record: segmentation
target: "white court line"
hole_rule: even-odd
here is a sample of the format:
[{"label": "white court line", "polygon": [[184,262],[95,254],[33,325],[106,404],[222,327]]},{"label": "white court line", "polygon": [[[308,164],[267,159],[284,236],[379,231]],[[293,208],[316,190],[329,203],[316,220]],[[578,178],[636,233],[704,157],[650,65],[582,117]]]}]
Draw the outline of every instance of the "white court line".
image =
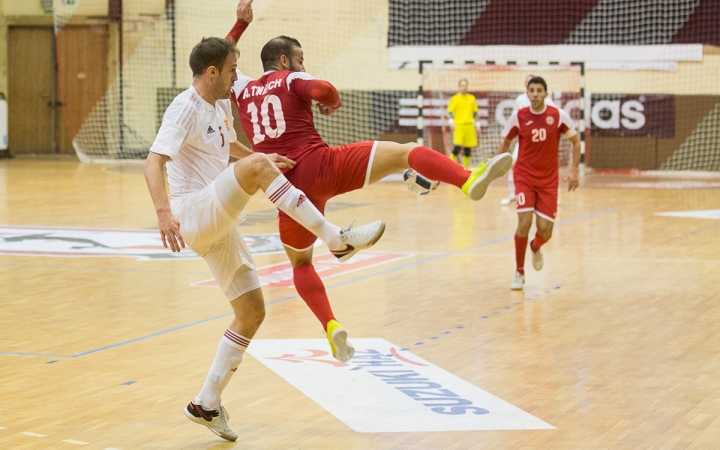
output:
[{"label": "white court line", "polygon": [[105,450],[120,450],[122,449],[114,448],[105,448]]},{"label": "white court line", "polygon": [[62,442],[64,442],[79,445],[89,445],[89,443],[81,441],[73,440],[69,439],[67,440],[62,440]]},{"label": "white court line", "polygon": [[35,437],[47,437],[47,435],[37,433],[29,432],[22,432],[18,434],[20,434]]}]

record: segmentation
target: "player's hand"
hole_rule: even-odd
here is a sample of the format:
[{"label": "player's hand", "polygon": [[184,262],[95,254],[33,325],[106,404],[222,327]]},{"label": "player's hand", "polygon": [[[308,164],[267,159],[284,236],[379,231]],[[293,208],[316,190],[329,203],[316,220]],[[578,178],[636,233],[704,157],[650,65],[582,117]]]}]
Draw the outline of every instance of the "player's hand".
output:
[{"label": "player's hand", "polygon": [[240,0],[237,7],[236,13],[238,19],[243,20],[248,23],[252,23],[253,17],[252,4],[253,0]]},{"label": "player's hand", "polygon": [[328,116],[332,116],[337,110],[337,109],[323,104],[319,102],[318,101],[317,106],[317,107],[319,111],[322,115]]},{"label": "player's hand", "polygon": [[286,168],[290,169],[294,167],[295,163],[294,161],[284,156],[277,154],[268,154],[269,159],[280,169]]},{"label": "player's hand", "polygon": [[571,168],[566,180],[568,183],[568,191],[573,191],[578,188],[579,184],[579,170],[576,168]]},{"label": "player's hand", "polygon": [[180,252],[181,248],[185,248],[185,243],[179,231],[180,224],[176,217],[169,211],[158,212],[158,224],[160,233],[162,238],[163,246],[166,248],[170,247],[173,252]]},{"label": "player's hand", "polygon": [[450,129],[454,131],[455,129],[455,123],[453,118],[451,117],[449,118],[448,119],[448,125],[450,128]]}]

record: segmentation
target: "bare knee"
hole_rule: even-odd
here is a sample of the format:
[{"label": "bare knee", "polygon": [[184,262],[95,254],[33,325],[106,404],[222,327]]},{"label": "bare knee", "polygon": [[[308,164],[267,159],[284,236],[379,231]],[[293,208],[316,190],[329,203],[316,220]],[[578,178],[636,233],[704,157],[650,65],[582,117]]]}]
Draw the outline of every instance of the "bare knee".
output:
[{"label": "bare knee", "polygon": [[527,237],[529,233],[532,223],[532,213],[519,213],[518,216],[518,224],[516,234],[521,237]]},{"label": "bare knee", "polygon": [[268,170],[268,166],[273,166],[268,156],[262,153],[256,153],[242,159],[235,163],[235,173],[238,178],[243,177],[248,177],[257,178],[259,175]]},{"label": "bare knee", "polygon": [[553,226],[546,227],[548,226],[544,227],[538,227],[538,231],[537,232],[543,239],[548,240],[552,237],[553,230]]},{"label": "bare knee", "polygon": [[280,173],[266,154],[256,153],[239,160],[234,166],[234,172],[239,183],[244,190],[250,194],[254,194],[258,188],[265,189]]}]

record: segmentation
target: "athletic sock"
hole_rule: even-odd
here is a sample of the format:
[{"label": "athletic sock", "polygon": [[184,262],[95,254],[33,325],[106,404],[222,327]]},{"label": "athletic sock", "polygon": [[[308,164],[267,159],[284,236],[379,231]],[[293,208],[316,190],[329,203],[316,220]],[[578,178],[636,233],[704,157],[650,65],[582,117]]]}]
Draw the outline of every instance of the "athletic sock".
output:
[{"label": "athletic sock", "polygon": [[516,264],[516,271],[521,274],[524,274],[524,266],[526,250],[528,241],[528,237],[521,237],[516,234],[514,238],[515,242]]},{"label": "athletic sock", "polygon": [[267,196],[273,204],[297,222],[327,243],[328,247],[332,250],[342,249],[343,245],[340,234],[341,228],[327,221],[320,211],[310,202],[302,191],[296,188],[281,174],[270,184],[265,192]]},{"label": "athletic sock", "polygon": [[411,168],[425,177],[429,179],[453,185],[459,188],[461,188],[470,175],[470,171],[466,170],[459,165],[451,161],[443,155],[429,148],[422,146],[417,146],[409,154],[408,159],[408,163]]},{"label": "athletic sock", "polygon": [[330,304],[324,285],[312,264],[301,264],[293,268],[295,286],[298,293],[321,323],[324,329],[329,321],[335,319]]},{"label": "athletic sock", "polygon": [[471,158],[470,156],[463,156],[463,168],[467,169],[469,167]]},{"label": "athletic sock", "polygon": [[547,243],[548,239],[545,239],[538,234],[536,233],[534,238],[530,245],[531,249],[533,252],[537,252],[545,243]]},{"label": "athletic sock", "polygon": [[243,355],[249,344],[250,340],[228,329],[225,333],[219,344],[216,355],[202,389],[198,395],[194,398],[194,403],[201,406],[205,409],[215,410],[219,409],[221,393],[227,385],[230,379],[242,360]]}]

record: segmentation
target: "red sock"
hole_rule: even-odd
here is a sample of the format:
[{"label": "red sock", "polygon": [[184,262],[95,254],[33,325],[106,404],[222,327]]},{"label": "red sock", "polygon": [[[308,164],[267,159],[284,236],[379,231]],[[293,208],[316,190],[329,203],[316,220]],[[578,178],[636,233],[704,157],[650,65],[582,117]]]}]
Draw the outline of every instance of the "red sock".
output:
[{"label": "red sock", "polygon": [[548,240],[549,239],[545,239],[538,234],[536,233],[535,237],[531,243],[531,248],[533,252],[537,252]]},{"label": "red sock", "polygon": [[297,292],[306,303],[314,314],[320,321],[324,329],[329,321],[335,319],[326,292],[324,285],[312,264],[302,264],[297,266],[293,269],[294,275],[294,282]]},{"label": "red sock", "polygon": [[420,146],[413,149],[408,156],[408,163],[411,168],[428,179],[445,183],[461,188],[470,175],[470,171],[466,170],[461,166],[438,152],[427,147]]},{"label": "red sock", "polygon": [[515,242],[516,264],[516,271],[521,274],[524,274],[524,266],[526,250],[528,241],[528,237],[521,237],[516,234],[514,238]]}]

